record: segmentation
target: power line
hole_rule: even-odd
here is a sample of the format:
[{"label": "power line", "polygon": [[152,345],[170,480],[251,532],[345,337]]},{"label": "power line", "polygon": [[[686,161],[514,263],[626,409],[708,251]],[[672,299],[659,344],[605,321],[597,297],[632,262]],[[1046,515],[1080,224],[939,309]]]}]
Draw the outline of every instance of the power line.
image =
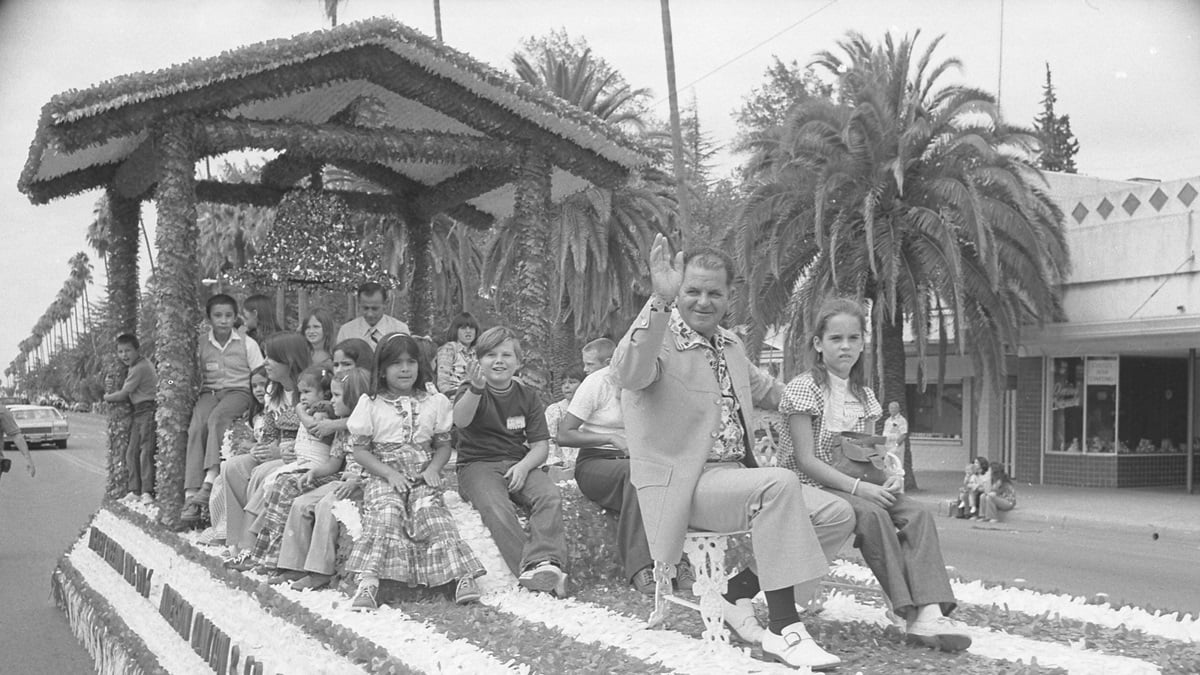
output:
[{"label": "power line", "polygon": [[[690,88],[777,38],[786,33],[840,1],[841,0],[830,0],[826,4],[806,15],[800,19],[728,60],[696,79],[678,88],[682,90]],[[655,107],[668,100],[668,96],[655,101],[651,107]]]}]

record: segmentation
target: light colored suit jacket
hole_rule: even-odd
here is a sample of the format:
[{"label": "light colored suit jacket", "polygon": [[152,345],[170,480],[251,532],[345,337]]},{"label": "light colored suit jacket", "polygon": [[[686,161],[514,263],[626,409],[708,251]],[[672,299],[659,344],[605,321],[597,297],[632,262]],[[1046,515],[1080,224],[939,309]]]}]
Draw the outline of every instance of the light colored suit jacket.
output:
[{"label": "light colored suit jacket", "polygon": [[[693,493],[719,431],[722,400],[720,386],[702,349],[679,350],[674,333],[669,330],[671,311],[652,311],[649,301],[618,345],[610,364],[617,382],[625,391],[621,399],[630,457],[630,481],[636,487],[652,558],[673,564],[681,558],[684,535],[687,530]],[[751,364],[738,337],[720,328],[733,341],[723,349],[746,431],[746,466],[755,466],[750,444],[753,440],[749,419],[753,406],[776,410],[784,386]]]}]

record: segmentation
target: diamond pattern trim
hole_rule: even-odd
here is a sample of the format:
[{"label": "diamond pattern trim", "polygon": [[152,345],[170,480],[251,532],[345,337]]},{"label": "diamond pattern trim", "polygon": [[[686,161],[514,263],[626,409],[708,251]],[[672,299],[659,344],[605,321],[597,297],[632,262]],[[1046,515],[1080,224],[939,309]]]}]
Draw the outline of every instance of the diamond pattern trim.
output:
[{"label": "diamond pattern trim", "polygon": [[1102,218],[1107,219],[1107,218],[1115,208],[1111,202],[1106,198],[1104,198],[1097,207],[1097,210],[1100,214]]},{"label": "diamond pattern trim", "polygon": [[1178,198],[1183,202],[1185,206],[1190,206],[1195,199],[1200,194],[1190,183],[1186,183],[1178,194]]},{"label": "diamond pattern trim", "polygon": [[1160,188],[1155,190],[1149,201],[1155,211],[1161,211],[1162,207],[1169,199],[1165,193],[1164,194]]},{"label": "diamond pattern trim", "polygon": [[1132,215],[1142,203],[1135,195],[1131,194],[1122,202],[1122,206],[1128,215]]},{"label": "diamond pattern trim", "polygon": [[1081,223],[1086,218],[1090,211],[1079,201],[1071,213],[1077,223]]}]

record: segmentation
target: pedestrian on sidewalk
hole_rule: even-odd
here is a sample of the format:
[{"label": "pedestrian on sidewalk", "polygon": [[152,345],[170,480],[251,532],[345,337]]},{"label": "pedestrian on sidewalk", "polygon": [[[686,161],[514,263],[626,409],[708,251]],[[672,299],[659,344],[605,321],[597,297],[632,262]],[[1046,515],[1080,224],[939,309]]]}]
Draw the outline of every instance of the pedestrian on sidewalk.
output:
[{"label": "pedestrian on sidewalk", "polygon": [[11,438],[25,460],[27,470],[31,478],[35,476],[36,470],[29,448],[20,428],[12,414],[4,404],[0,403],[0,464],[3,468],[0,473],[7,472],[11,466],[11,460],[4,458],[3,453],[3,439]]},{"label": "pedestrian on sidewalk", "polygon": [[810,346],[813,367],[787,384],[778,410],[788,417],[787,432],[781,435],[780,465],[795,471],[804,482],[817,485],[849,502],[856,514],[855,543],[883,589],[896,616],[904,620],[908,639],[947,651],[962,651],[972,644],[963,624],[948,617],[957,605],[945,568],[933,516],[902,492],[903,476],[891,475],[880,485],[843,473],[833,466],[841,432],[869,432],[882,411],[873,391],[865,385],[864,366],[860,359],[865,342],[866,316],[859,302],[837,297],[822,304],[816,316]]}]

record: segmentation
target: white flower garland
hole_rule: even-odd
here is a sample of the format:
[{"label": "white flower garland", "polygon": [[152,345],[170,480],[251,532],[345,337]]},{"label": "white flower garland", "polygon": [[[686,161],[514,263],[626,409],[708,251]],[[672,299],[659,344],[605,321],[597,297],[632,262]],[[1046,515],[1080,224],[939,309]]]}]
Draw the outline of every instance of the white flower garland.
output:
[{"label": "white flower garland", "polygon": [[352,540],[356,541],[362,536],[362,520],[358,505],[354,501],[347,499],[339,499],[331,505],[330,509],[332,516],[345,527],[348,534]]},{"label": "white flower garland", "polygon": [[680,673],[709,673],[716,675],[731,673],[788,673],[795,675],[804,671],[752,658],[747,651],[731,646],[712,646],[676,631],[648,629],[646,622],[624,616],[594,604],[570,599],[556,599],[546,594],[530,592],[518,586],[477,511],[449,490],[445,495],[445,502],[453,514],[461,535],[487,570],[487,574],[478,579],[484,603],[532,622],[539,622],[581,642],[592,642],[619,649],[635,658],[664,665]]},{"label": "white flower garland", "polygon": [[[149,599],[144,599],[134,593],[140,603],[152,611],[160,604],[164,584],[169,584],[238,645],[243,656],[252,655],[268,664],[267,672],[306,672],[339,673],[362,675],[365,671],[345,658],[330,651],[323,645],[286,620],[269,614],[256,600],[227,586],[213,577],[200,565],[180,558],[173,549],[157,541],[132,524],[118,517],[106,509],[101,509],[91,526],[102,531],[128,551],[133,552],[140,563],[154,570]],[[187,650],[189,645],[177,640],[176,649]]]},{"label": "white flower garland", "polygon": [[90,588],[107,599],[113,609],[129,628],[138,635],[167,671],[173,673],[203,672],[210,669],[170,627],[166,621],[145,598],[141,597],[132,586],[101,558],[88,547],[86,537],[81,537],[67,554],[67,559]]},{"label": "white flower garland", "polygon": [[[1137,659],[1084,649],[1077,645],[1070,646],[1049,642],[1045,642],[967,625],[966,633],[972,638],[972,644],[968,651],[973,654],[991,659],[1022,660],[1029,664],[1034,657],[1039,665],[1064,668],[1071,674],[1090,675],[1101,673],[1108,675],[1155,675],[1161,671],[1157,665]],[[885,608],[861,604],[852,596],[834,591],[824,602],[822,617],[841,622],[861,622],[886,627],[892,625],[885,615]]]},{"label": "white flower garland", "polygon": [[[1084,597],[1047,593],[1026,589],[1006,587],[989,587],[979,581],[962,582],[951,581],[955,596],[962,602],[986,606],[995,605],[1037,616],[1048,612],[1053,616],[1085,622],[1108,628],[1124,627],[1158,637],[1189,642],[1200,642],[1200,622],[1189,614],[1181,617],[1176,613],[1163,615],[1159,612],[1152,613],[1130,606],[1115,608],[1108,604],[1088,604]],[[869,568],[845,561],[839,561],[832,566],[832,574],[861,583],[874,583],[875,579]]]}]

